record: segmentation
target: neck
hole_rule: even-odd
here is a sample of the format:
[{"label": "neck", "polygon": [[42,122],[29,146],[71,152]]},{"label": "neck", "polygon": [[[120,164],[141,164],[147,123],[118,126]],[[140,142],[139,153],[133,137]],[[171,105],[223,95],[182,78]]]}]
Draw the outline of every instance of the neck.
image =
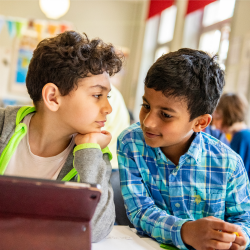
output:
[{"label": "neck", "polygon": [[192,130],[182,141],[174,145],[173,145],[166,147],[162,147],[161,149],[162,151],[169,160],[170,160],[177,166],[179,162],[180,157],[187,152],[193,140],[194,136],[194,132]]},{"label": "neck", "polygon": [[31,151],[34,154],[41,157],[51,157],[57,155],[67,148],[72,138],[73,131],[68,131],[70,130],[63,126],[59,119],[56,118],[56,114],[54,112],[53,114],[40,111],[34,114],[31,119],[29,129],[29,143]]},{"label": "neck", "polygon": [[237,122],[233,124],[229,129],[229,133],[233,134],[232,135],[242,130],[247,128],[247,126],[245,122]]}]

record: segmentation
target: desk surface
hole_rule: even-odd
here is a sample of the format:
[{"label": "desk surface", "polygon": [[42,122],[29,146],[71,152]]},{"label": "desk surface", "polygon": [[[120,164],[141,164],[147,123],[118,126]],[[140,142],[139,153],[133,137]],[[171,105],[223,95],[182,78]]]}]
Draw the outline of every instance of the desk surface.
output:
[{"label": "desk surface", "polygon": [[160,246],[160,244],[150,238],[141,238],[127,226],[114,226],[113,229],[109,235],[103,240],[97,243],[92,243],[92,250],[163,250]]}]

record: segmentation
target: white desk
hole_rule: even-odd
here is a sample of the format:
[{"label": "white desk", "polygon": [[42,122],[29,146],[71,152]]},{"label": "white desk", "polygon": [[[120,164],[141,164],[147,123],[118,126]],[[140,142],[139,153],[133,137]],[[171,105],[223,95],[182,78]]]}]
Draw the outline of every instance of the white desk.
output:
[{"label": "white desk", "polygon": [[92,243],[92,250],[163,250],[160,246],[160,244],[150,238],[141,238],[127,226],[114,226],[113,229],[109,235],[103,240],[97,243]]}]

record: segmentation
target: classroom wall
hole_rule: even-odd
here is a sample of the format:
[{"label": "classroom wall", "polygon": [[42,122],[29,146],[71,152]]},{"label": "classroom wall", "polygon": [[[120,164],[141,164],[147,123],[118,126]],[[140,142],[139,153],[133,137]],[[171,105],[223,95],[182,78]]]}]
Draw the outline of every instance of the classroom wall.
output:
[{"label": "classroom wall", "polygon": [[[250,7],[250,1],[241,0],[237,0],[236,2],[234,14],[231,25],[231,29],[229,49],[227,62],[226,67],[226,83],[224,91],[238,93],[245,96],[250,103],[250,25],[249,27],[250,17],[249,13]],[[250,108],[247,117],[247,122],[250,126]]]},{"label": "classroom wall", "polygon": [[[147,0],[134,1],[130,0],[80,0],[71,0],[71,5],[67,14],[58,20],[67,21],[72,22],[78,32],[86,32],[90,38],[98,37],[102,38],[105,42],[110,42],[117,46],[125,47],[129,49],[130,55],[126,63],[126,68],[123,79],[121,90],[127,104],[129,104],[133,98],[133,86],[136,82],[139,62],[140,60],[141,47],[140,45],[143,41],[144,27],[145,23],[144,22],[148,4]],[[0,15],[18,17],[41,19],[47,19],[40,9],[38,0],[0,0]],[[8,88],[7,78],[9,73],[5,65],[0,66],[0,97],[3,95],[20,99],[25,100],[25,96],[15,95],[11,94]],[[12,41],[8,34],[6,26],[5,26],[0,34],[0,61],[4,49],[6,58],[8,53],[7,51],[11,49]]]},{"label": "classroom wall", "polygon": [[250,1],[241,0],[237,0],[236,2],[234,14],[232,21],[231,28],[230,40],[228,58],[226,68],[226,90],[227,92],[231,91],[236,92],[242,92],[249,98],[249,69],[250,53],[248,56],[248,46],[250,49],[250,26],[248,25],[250,21],[250,17],[249,13],[250,7]]}]

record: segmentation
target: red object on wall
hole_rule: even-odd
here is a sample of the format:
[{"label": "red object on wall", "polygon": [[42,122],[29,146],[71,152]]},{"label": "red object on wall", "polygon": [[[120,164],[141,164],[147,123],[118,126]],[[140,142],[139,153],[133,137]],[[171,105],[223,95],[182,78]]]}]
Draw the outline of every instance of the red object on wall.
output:
[{"label": "red object on wall", "polygon": [[159,14],[164,10],[167,8],[171,7],[174,3],[174,0],[150,0],[150,4],[149,8],[148,19],[154,16]]},{"label": "red object on wall", "polygon": [[186,15],[188,15],[188,14],[193,12],[199,9],[201,9],[205,7],[207,5],[213,2],[218,1],[216,0],[189,0],[188,4],[187,11]]}]

